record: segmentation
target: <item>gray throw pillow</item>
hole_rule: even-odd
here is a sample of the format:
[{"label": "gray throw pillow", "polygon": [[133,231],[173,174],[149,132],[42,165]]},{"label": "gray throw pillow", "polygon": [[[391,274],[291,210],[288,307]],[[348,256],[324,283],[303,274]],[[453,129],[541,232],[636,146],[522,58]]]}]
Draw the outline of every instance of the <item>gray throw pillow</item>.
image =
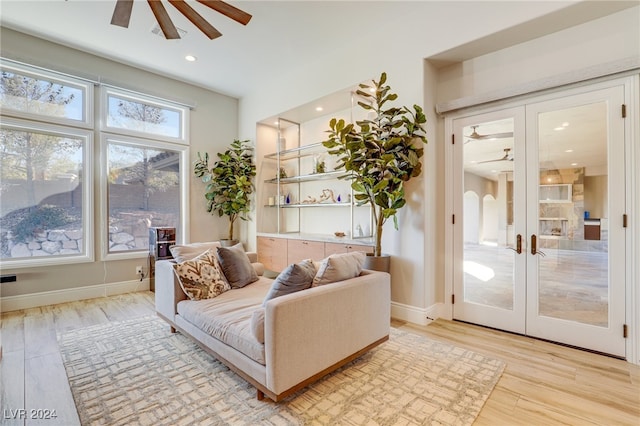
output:
[{"label": "gray throw pillow", "polygon": [[241,243],[231,247],[217,247],[217,254],[220,266],[225,277],[232,288],[240,288],[245,286],[258,280],[258,276],[243,248]]},{"label": "gray throw pillow", "polygon": [[309,288],[313,281],[316,271],[313,263],[309,258],[297,264],[291,264],[280,273],[273,282],[272,285],[263,302],[263,306],[270,300],[274,298]]},{"label": "gray throw pillow", "polygon": [[357,251],[355,252],[343,253],[330,255],[322,261],[313,280],[313,287],[327,284],[354,278],[360,275],[365,258],[365,254]]}]

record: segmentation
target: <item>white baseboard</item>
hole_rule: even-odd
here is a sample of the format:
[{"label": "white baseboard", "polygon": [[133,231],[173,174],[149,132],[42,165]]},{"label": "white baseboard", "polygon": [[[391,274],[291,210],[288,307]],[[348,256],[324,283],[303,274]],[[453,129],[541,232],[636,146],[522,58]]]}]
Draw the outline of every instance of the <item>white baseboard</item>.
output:
[{"label": "white baseboard", "polygon": [[391,317],[397,319],[420,325],[427,325],[434,320],[442,316],[441,314],[444,304],[440,303],[431,306],[427,308],[420,308],[395,302],[391,302]]},{"label": "white baseboard", "polygon": [[75,301],[109,296],[126,293],[150,290],[150,279],[144,279],[141,281],[137,280],[103,284],[74,288],[19,295],[14,296],[0,297],[0,312],[5,312],[56,304]]}]

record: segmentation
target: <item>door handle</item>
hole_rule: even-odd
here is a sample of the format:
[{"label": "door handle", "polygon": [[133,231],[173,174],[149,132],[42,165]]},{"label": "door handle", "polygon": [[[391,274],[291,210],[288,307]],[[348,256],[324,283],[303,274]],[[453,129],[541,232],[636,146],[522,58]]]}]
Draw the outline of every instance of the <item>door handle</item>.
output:
[{"label": "door handle", "polygon": [[522,252],[522,237],[519,233],[516,238],[516,247],[515,249],[511,247],[506,247],[511,250],[512,250],[518,254],[521,254]]},{"label": "door handle", "polygon": [[544,252],[540,251],[537,250],[537,236],[534,234],[532,234],[531,239],[531,254],[534,255],[538,254],[542,256],[543,257],[547,256],[546,255]]}]

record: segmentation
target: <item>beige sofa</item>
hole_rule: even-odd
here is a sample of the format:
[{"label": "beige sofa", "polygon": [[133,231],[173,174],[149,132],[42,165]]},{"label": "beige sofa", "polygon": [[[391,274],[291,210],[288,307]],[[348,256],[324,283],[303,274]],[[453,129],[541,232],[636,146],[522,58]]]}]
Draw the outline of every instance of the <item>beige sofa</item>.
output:
[{"label": "beige sofa", "polygon": [[[390,327],[390,278],[388,273],[363,270],[360,276],[342,281],[296,292],[269,300],[263,307],[262,303],[274,280],[262,276],[255,282],[240,288],[227,291],[212,299],[190,301],[182,289],[174,271],[174,261],[164,260],[156,262],[155,293],[157,314],[171,325],[173,331],[178,331],[193,338],[206,350],[250,383],[256,387],[258,399],[263,399],[265,395],[273,400],[278,401],[347,363],[388,339]],[[256,338],[254,311],[264,309],[263,339]],[[246,253],[254,263],[257,257],[255,253]],[[260,264],[254,264],[261,273]]]}]

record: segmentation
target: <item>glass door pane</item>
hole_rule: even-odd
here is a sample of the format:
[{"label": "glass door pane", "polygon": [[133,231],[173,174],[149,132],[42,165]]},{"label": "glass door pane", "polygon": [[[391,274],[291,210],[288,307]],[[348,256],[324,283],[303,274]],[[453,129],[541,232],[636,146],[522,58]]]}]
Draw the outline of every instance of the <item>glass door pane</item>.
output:
[{"label": "glass door pane", "polygon": [[608,191],[607,102],[597,102],[538,114],[539,204],[539,248],[546,256],[538,259],[539,284],[538,290],[538,315],[605,327],[608,326],[609,294],[608,269]]},{"label": "glass door pane", "polygon": [[463,258],[464,302],[483,305],[510,310],[514,308],[514,276],[515,236],[513,227],[514,213],[514,165],[514,140],[513,136],[514,122],[513,118],[475,124],[464,127],[463,166],[464,170],[463,185],[464,189],[463,204],[464,253]]}]

